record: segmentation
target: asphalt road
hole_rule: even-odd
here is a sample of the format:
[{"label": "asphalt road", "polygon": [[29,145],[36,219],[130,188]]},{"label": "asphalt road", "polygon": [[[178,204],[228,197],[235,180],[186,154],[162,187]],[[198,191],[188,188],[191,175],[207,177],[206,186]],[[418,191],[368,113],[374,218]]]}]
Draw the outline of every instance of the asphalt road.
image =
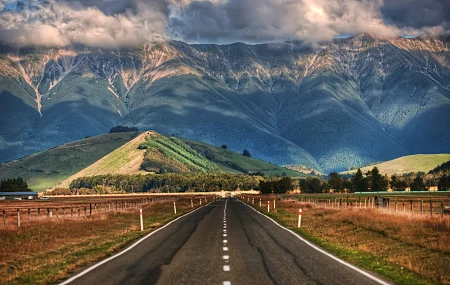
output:
[{"label": "asphalt road", "polygon": [[213,202],[175,221],[143,240],[132,248],[121,252],[119,256],[111,258],[72,277],[61,284],[97,284],[101,285],[114,284],[224,284],[346,284],[390,284],[366,272],[351,267],[320,251],[235,198],[231,198]]}]

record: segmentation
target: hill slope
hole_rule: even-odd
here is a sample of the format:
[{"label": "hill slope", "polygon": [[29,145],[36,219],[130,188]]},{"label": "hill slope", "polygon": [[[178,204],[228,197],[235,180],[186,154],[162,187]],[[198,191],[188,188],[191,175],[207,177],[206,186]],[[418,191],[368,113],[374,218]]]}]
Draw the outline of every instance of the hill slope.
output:
[{"label": "hill slope", "polygon": [[[377,164],[372,165],[361,168],[362,172],[365,173],[370,170],[375,166],[379,169],[380,173],[385,174],[391,175],[396,174],[401,174],[413,172],[423,172],[427,173],[439,165],[450,160],[450,154],[416,154],[418,155],[413,155],[401,157],[393,160],[384,162]],[[342,172],[342,174],[354,174],[358,170],[353,170],[351,171]]]},{"label": "hill slope", "polygon": [[107,134],[85,139],[79,141],[68,143],[52,149],[31,155],[22,159],[6,163],[0,165],[0,180],[8,178],[14,178],[19,176],[25,179],[31,189],[40,192],[53,187],[75,173],[85,168],[112,151],[123,145],[135,137],[135,132],[130,133],[119,133]]},{"label": "hill slope", "polygon": [[298,172],[290,170],[256,159],[248,157],[204,143],[186,140],[181,140],[174,137],[167,137],[151,131],[141,134],[137,137],[103,157],[96,162],[65,180],[60,186],[67,188],[74,179],[85,176],[92,176],[108,174],[142,174],[150,172],[174,172],[178,173],[201,172],[213,173],[218,172],[237,174],[262,172],[267,175],[281,175],[284,173],[290,176],[305,176]]},{"label": "hill slope", "polygon": [[284,168],[255,158],[247,157],[237,153],[208,144],[196,141],[188,140],[184,140],[187,144],[208,159],[218,165],[223,172],[240,174],[255,173],[260,172],[267,176],[272,175],[278,175],[280,176],[284,174],[294,177],[303,176],[301,173]]},{"label": "hill slope", "polygon": [[240,153],[247,148],[255,157],[280,165],[305,165],[326,173],[418,153],[450,153],[450,132],[445,132],[450,125],[450,38],[445,36],[433,38],[385,38],[363,33],[353,37],[321,43],[314,47],[298,42],[290,42],[250,45],[239,43],[227,45],[192,45],[176,41],[160,41],[136,47],[113,49],[103,49],[83,47],[48,48],[0,46],[0,162],[9,160],[73,140],[105,132],[117,124],[137,126],[141,130],[154,130],[163,134],[197,140],[216,145],[226,144],[230,150]]}]

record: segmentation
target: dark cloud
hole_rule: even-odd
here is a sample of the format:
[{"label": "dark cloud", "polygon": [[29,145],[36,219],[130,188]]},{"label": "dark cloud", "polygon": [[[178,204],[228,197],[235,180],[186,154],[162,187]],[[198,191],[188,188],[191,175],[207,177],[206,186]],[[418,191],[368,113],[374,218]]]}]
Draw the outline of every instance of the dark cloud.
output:
[{"label": "dark cloud", "polygon": [[422,29],[427,27],[442,26],[448,27],[450,20],[450,0],[384,0],[384,4],[381,9],[381,12],[386,22],[391,23],[401,28],[405,28],[409,27],[417,29]]}]

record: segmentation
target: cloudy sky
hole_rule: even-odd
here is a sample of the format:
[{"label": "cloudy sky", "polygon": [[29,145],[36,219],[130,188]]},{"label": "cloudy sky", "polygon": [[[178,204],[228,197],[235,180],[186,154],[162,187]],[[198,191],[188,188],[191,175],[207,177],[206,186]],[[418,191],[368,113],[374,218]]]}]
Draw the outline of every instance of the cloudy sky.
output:
[{"label": "cloudy sky", "polygon": [[68,1],[54,0],[0,0],[0,40],[8,43],[54,46],[63,46],[79,43],[91,46],[104,46],[111,47],[127,45],[134,45],[163,38],[175,39],[193,43],[228,43],[237,42],[256,43],[289,40],[302,40],[312,43],[329,40],[339,35],[366,32],[388,37],[401,35],[444,34],[450,31],[450,0],[196,0],[72,0]]}]

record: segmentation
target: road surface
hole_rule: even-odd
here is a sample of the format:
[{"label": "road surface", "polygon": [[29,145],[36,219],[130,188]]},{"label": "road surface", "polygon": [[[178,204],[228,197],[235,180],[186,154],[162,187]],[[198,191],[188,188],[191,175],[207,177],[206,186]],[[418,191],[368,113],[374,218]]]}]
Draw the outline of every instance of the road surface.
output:
[{"label": "road surface", "polygon": [[159,231],[144,239],[130,249],[126,249],[117,256],[105,260],[94,268],[91,267],[63,282],[62,284],[97,284],[101,285],[116,284],[268,284],[315,284],[332,285],[362,284],[366,285],[377,284],[390,284],[366,272],[350,266],[318,250],[309,244],[235,198],[230,198],[213,202],[197,210],[174,221]]}]

